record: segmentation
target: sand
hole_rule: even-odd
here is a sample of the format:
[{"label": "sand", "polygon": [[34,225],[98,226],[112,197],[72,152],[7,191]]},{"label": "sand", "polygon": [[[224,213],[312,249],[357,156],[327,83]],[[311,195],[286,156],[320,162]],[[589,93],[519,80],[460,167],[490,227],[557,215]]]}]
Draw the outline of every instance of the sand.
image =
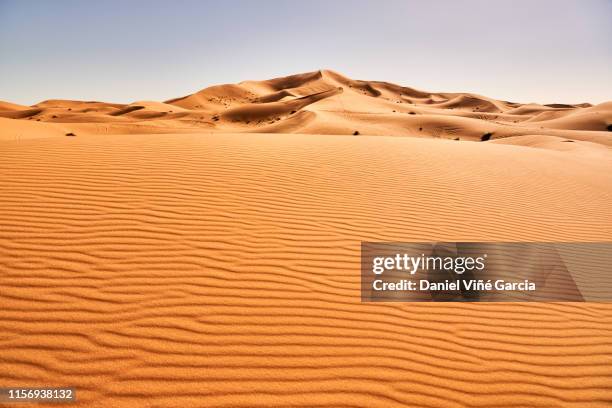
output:
[{"label": "sand", "polygon": [[[140,101],[129,105],[53,100],[30,107],[7,104],[0,127],[0,382],[4,386],[76,386],[79,406],[108,407],[262,406],[605,407],[612,399],[612,305],[604,303],[370,304],[360,303],[359,250],[362,240],[379,241],[609,241],[612,237],[612,157],[610,153],[610,103],[594,106],[515,104],[472,95],[432,94],[380,82],[351,81],[328,70],[285,78],[215,87],[166,103]],[[479,141],[484,133],[492,133],[489,141]]]},{"label": "sand", "polygon": [[[471,93],[426,92],[385,82],[353,80],[329,69],[264,81],[251,81],[209,87],[193,94],[164,102],[141,101],[125,104],[90,101],[48,100],[29,107],[0,101],[1,138],[11,140],[71,133],[78,135],[103,134],[198,133],[206,132],[247,133],[283,133],[347,135],[404,136],[472,141],[534,135],[558,137],[562,140],[587,141],[610,146],[612,123],[612,101],[593,106],[587,103],[539,105],[502,101]],[[21,120],[9,124],[4,118]],[[39,122],[37,127],[28,122]]]}]

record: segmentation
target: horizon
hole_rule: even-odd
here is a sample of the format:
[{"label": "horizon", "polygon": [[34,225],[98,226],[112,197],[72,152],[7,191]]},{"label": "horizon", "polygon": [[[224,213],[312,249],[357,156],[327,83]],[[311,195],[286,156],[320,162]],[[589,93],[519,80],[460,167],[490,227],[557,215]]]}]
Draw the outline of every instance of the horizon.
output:
[{"label": "horizon", "polygon": [[554,1],[495,3],[472,0],[459,4],[448,2],[431,4],[389,0],[382,3],[367,1],[349,2],[340,0],[329,3],[315,1],[304,5],[271,0],[256,4],[240,1],[223,3],[183,1],[170,5],[159,1],[122,3],[112,0],[88,3],[65,0],[54,2],[0,0],[0,54],[6,57],[0,67],[0,99],[29,106],[50,99],[90,100],[123,103],[145,100],[163,101],[188,95],[210,86],[254,80],[259,81],[329,68],[353,79],[389,82],[431,92],[474,93],[497,99],[526,103],[600,103],[612,99],[612,79],[608,73],[612,55],[606,40],[612,36],[612,30],[607,22],[612,14],[612,3],[599,0],[586,2]]},{"label": "horizon", "polygon": [[[322,68],[314,70],[294,73],[267,78],[249,78],[233,82],[219,83],[213,83],[197,89],[190,93],[169,98],[156,100],[157,99],[141,99],[135,98],[123,101],[94,99],[54,98],[39,100],[31,104],[21,104],[27,106],[32,106],[52,100],[91,102],[116,103],[127,104],[146,101],[168,103],[169,101],[178,100],[212,87],[235,84],[236,85],[246,82],[260,82],[277,79],[317,72],[331,71],[354,80],[374,82],[384,82],[415,89],[419,91],[435,94],[448,93],[470,94],[479,95],[502,101],[525,104],[536,103],[543,105],[561,103],[563,102],[532,102],[517,101],[508,99],[491,97],[491,96],[467,90],[449,91],[424,89],[417,87],[400,83],[395,83],[381,79],[376,79],[354,78],[332,68]],[[584,103],[591,103],[595,105],[609,101],[605,100],[597,103],[586,101],[570,102],[576,105]],[[2,100],[2,101],[16,103],[11,100]]]}]

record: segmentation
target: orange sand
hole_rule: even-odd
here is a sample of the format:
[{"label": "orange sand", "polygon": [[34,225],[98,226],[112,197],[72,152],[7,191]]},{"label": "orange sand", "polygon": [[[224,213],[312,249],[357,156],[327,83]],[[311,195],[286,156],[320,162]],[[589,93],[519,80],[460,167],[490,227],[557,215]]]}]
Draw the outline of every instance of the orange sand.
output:
[{"label": "orange sand", "polygon": [[[166,104],[138,101],[136,110],[116,104],[51,101],[32,107],[2,104],[0,128],[0,386],[76,386],[79,406],[106,407],[267,406],[605,407],[612,401],[612,305],[591,303],[437,304],[423,303],[361,304],[359,286],[359,241],[499,240],[606,241],[612,240],[612,139],[606,129],[612,118],[612,104],[555,107],[513,104],[465,94],[430,94],[379,82],[352,81],[328,70],[268,81],[214,87]],[[462,142],[479,140],[487,132],[493,133],[489,142]]]}]

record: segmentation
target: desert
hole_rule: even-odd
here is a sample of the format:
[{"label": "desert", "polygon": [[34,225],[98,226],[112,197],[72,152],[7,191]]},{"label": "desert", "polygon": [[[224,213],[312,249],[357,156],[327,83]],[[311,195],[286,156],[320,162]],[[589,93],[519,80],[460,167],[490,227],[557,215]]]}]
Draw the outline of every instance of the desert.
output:
[{"label": "desert", "polygon": [[284,77],[214,86],[165,102],[143,101],[123,103],[47,99],[30,107],[2,101],[0,112],[0,357],[2,386],[75,386],[78,406],[99,407],[271,406],[604,407],[612,400],[612,307],[607,303],[361,303],[359,293],[359,250],[361,241],[609,241],[612,237],[612,102],[540,105],[498,100],[476,94],[423,91],[386,82],[352,79],[327,69]]}]

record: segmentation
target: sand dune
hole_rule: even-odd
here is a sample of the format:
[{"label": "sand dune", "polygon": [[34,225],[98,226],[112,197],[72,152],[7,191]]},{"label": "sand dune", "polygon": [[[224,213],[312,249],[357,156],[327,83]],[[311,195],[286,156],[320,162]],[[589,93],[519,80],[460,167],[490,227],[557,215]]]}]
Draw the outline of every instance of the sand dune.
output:
[{"label": "sand dune", "polygon": [[10,102],[0,101],[0,111],[6,111],[23,110],[30,109],[30,107],[13,103]]},{"label": "sand dune", "polygon": [[[213,86],[192,94],[164,102],[139,101],[127,105],[89,101],[48,100],[29,107],[5,103],[0,104],[0,117],[49,123],[75,124],[74,130],[86,134],[161,133],[197,133],[202,131],[267,133],[274,132],[324,134],[347,134],[427,137],[476,141],[526,135],[541,135],[583,140],[594,132],[609,132],[612,128],[612,102],[597,105],[556,103],[544,105],[509,102],[469,93],[426,92],[385,82],[353,80],[327,69],[308,73],[262,81],[245,81],[240,83]],[[33,128],[23,124],[14,124],[0,131],[1,138],[29,137]],[[105,123],[109,126],[81,127],[81,123]],[[595,142],[602,138],[609,136],[597,136]],[[51,127],[50,134],[56,134]]]},{"label": "sand dune", "polygon": [[[77,387],[78,406],[97,407],[275,406],[434,407],[606,407],[612,399],[612,305],[604,303],[502,303],[496,304],[360,303],[360,241],[610,241],[612,237],[612,166],[609,105],[527,106],[469,94],[430,93],[383,82],[355,81],[328,70],[277,79],[211,87],[189,96],[164,102],[137,101],[131,104],[49,100],[31,107],[3,105],[0,120],[0,383],[4,386],[47,385]],[[547,112],[563,112],[547,120],[529,121]]]}]

